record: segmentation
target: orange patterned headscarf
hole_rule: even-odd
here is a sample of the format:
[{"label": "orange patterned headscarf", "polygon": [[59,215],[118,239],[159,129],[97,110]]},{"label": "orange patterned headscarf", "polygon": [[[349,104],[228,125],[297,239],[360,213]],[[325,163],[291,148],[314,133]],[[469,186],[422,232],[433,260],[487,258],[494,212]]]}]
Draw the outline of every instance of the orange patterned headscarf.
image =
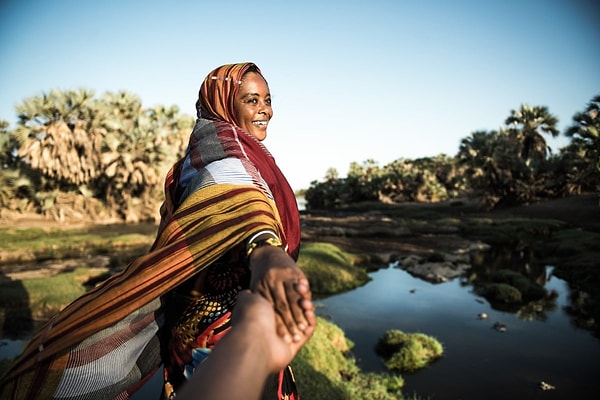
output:
[{"label": "orange patterned headscarf", "polygon": [[229,64],[218,67],[209,73],[204,80],[199,91],[199,97],[196,103],[197,117],[213,120],[219,120],[239,126],[235,116],[234,99],[239,89],[240,84],[244,75],[248,72],[256,72],[262,76],[260,69],[254,63],[248,62],[243,63]]}]

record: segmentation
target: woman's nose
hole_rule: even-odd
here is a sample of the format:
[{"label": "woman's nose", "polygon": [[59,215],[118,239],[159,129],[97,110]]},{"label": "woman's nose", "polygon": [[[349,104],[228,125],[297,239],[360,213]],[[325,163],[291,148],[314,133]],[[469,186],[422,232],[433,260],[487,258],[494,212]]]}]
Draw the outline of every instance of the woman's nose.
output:
[{"label": "woman's nose", "polygon": [[266,113],[267,109],[268,109],[268,105],[265,101],[261,101],[260,103],[259,101],[259,108],[258,112],[261,113]]}]

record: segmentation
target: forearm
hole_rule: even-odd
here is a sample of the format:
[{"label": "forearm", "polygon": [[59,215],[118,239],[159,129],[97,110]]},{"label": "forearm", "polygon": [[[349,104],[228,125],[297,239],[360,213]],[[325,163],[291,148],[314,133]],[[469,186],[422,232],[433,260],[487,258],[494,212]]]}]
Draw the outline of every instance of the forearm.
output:
[{"label": "forearm", "polygon": [[[250,335],[248,331],[232,329],[219,343],[208,357],[196,370],[193,377],[182,389],[176,398],[184,400],[192,400],[197,399],[208,400],[229,398],[260,399],[265,381],[271,372],[267,363],[269,347],[265,340],[261,340],[260,334]],[[231,381],[229,377],[235,377]]]}]

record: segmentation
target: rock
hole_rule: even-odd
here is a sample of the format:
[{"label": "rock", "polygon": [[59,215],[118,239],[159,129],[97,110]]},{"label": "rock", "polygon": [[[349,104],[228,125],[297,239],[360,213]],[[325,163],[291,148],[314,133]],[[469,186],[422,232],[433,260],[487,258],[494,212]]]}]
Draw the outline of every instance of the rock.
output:
[{"label": "rock", "polygon": [[410,255],[400,260],[398,260],[397,266],[405,270],[414,266],[417,265],[423,261],[422,257],[421,257],[414,255]]},{"label": "rock", "polygon": [[556,387],[544,381],[540,381],[539,385],[540,389],[545,391],[550,390],[554,390],[555,388]]},{"label": "rock", "polygon": [[422,262],[420,258],[413,256],[409,256],[401,262],[401,268],[415,276],[433,283],[441,283],[446,282],[462,275],[471,267],[469,264],[461,263],[455,264],[447,261],[437,262]]},{"label": "rock", "polygon": [[504,324],[499,322],[495,322],[497,323],[494,323],[493,328],[499,332],[501,332],[503,333],[507,331],[507,326]]}]

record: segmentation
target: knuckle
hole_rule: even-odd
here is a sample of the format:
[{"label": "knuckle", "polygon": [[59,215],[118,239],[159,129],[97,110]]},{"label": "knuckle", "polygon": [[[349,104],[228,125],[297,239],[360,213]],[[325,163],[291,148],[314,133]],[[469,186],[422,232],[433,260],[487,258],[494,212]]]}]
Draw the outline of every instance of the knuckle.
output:
[{"label": "knuckle", "polygon": [[276,301],[274,306],[275,308],[280,314],[284,314],[288,309],[287,304],[285,301],[279,300],[277,301]]}]

